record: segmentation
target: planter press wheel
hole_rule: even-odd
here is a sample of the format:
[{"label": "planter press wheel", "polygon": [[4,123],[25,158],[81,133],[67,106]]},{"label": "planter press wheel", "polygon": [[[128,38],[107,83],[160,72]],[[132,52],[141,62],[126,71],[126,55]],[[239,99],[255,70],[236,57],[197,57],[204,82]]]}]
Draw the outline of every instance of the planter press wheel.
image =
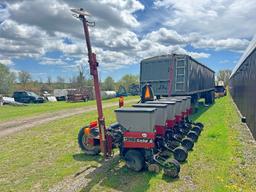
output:
[{"label": "planter press wheel", "polygon": [[145,164],[145,162],[144,158],[141,153],[140,151],[136,150],[128,150],[126,154],[125,155],[124,160],[125,158],[126,165],[128,168],[137,172],[141,171],[143,168]]},{"label": "planter press wheel", "polygon": [[84,133],[84,128],[81,128],[78,135],[78,142],[79,146],[84,153],[88,155],[98,155],[100,152],[100,146],[98,145],[93,145],[88,142],[89,137],[90,138],[94,138],[96,136],[90,135],[88,135]]},{"label": "planter press wheel", "polygon": [[151,163],[153,164],[149,164],[148,167],[148,171],[150,172],[159,173],[161,170],[160,165],[155,163]]},{"label": "planter press wheel", "polygon": [[191,130],[192,126],[190,123],[186,123],[186,127],[187,126],[189,130],[190,128]]},{"label": "planter press wheel", "polygon": [[191,138],[195,143],[198,139],[198,134],[194,131],[189,131],[189,134],[188,132],[187,137]]},{"label": "planter press wheel", "polygon": [[179,162],[174,159],[170,160],[167,160],[164,164],[164,175],[165,175],[172,178],[177,178],[179,174],[180,170],[180,166]]},{"label": "planter press wheel", "polygon": [[195,126],[199,126],[201,129],[201,131],[204,127],[204,125],[202,123],[198,122],[194,123]]},{"label": "planter press wheel", "polygon": [[183,139],[182,138],[181,145],[187,149],[188,150],[192,150],[194,145],[194,141],[190,138],[186,137]]},{"label": "planter press wheel", "polygon": [[200,135],[202,129],[198,126],[194,126],[190,129],[193,131],[197,133],[197,135]]},{"label": "planter press wheel", "polygon": [[188,155],[187,149],[181,146],[176,148],[175,148],[173,152],[174,153],[174,157],[177,161],[182,162],[183,162],[187,159]]}]

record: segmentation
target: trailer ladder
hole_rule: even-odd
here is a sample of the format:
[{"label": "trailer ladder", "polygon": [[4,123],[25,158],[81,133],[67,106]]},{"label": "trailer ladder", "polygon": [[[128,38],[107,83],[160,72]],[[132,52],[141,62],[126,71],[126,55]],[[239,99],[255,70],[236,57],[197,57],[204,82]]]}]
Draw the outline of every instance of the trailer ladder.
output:
[{"label": "trailer ladder", "polygon": [[185,69],[186,71],[185,64],[185,59],[177,59],[176,62],[176,72],[175,91],[179,92],[182,91],[186,91],[184,90],[185,88]]}]

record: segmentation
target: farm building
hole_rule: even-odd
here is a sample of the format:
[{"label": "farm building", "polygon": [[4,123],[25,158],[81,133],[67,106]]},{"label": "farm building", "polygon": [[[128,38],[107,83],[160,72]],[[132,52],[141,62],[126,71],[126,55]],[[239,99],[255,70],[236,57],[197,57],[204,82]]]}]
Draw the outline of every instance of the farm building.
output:
[{"label": "farm building", "polygon": [[251,131],[255,139],[256,137],[256,101],[256,88],[255,84],[256,78],[256,35],[240,59],[237,65],[233,71],[230,78],[230,91],[234,101],[236,104],[241,113],[246,119],[247,124]]}]

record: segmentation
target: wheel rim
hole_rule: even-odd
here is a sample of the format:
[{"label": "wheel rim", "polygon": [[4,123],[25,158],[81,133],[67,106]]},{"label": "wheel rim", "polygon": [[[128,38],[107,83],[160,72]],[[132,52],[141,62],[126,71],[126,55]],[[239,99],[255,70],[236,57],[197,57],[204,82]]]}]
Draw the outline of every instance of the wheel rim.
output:
[{"label": "wheel rim", "polygon": [[87,136],[84,134],[82,138],[82,143],[85,149],[88,150],[93,150],[93,148],[94,146],[88,143],[89,136]]}]

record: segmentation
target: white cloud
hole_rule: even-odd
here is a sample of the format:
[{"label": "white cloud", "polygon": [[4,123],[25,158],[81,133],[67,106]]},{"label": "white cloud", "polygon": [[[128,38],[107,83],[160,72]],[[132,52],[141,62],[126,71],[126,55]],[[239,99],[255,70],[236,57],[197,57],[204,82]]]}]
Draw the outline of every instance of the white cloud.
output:
[{"label": "white cloud", "polygon": [[160,28],[159,30],[148,33],[145,37],[145,39],[147,39],[151,41],[160,43],[166,45],[180,45],[182,46],[190,44],[191,45],[195,48],[202,48],[218,50],[242,51],[248,46],[249,42],[247,39],[230,38],[224,39],[217,39],[209,38],[206,36],[201,35],[198,33],[180,34],[175,31],[171,29],[164,28]]},{"label": "white cloud", "polygon": [[255,1],[241,0],[190,0],[192,1],[182,0],[177,1],[175,0],[155,0],[155,6],[159,9],[168,10],[169,15],[166,16],[167,20],[163,21],[166,26],[174,27],[180,32],[188,33],[192,31],[197,31],[203,34],[205,34],[213,38],[251,38],[256,31],[256,27],[254,23],[256,18],[255,9],[256,9],[256,5]]},{"label": "white cloud", "polygon": [[201,52],[197,53],[199,52],[188,52],[187,54],[196,59],[203,58],[209,58],[210,56],[210,54]]},{"label": "white cloud", "polygon": [[41,58],[39,63],[45,65],[61,65],[68,64],[60,58],[55,58],[43,57]]},{"label": "white cloud", "polygon": [[0,3],[0,24],[2,22],[10,16],[9,12],[7,11],[9,10],[7,10],[5,5]]},{"label": "white cloud", "polygon": [[0,63],[6,65],[10,65],[14,63],[9,59],[1,59],[1,56],[0,59]]},{"label": "white cloud", "polygon": [[181,35],[177,33],[177,32],[173,30],[169,30],[165,28],[161,28],[157,31],[154,31],[150,33],[145,36],[146,39],[151,39],[149,40],[154,41],[169,44],[183,44],[187,42],[185,38]]},{"label": "white cloud", "polygon": [[[189,44],[196,48],[204,49],[242,51],[247,45],[249,41],[241,37],[246,37],[251,33],[253,26],[245,33],[248,35],[234,35],[241,31],[236,27],[230,27],[229,21],[235,18],[238,22],[243,19],[236,19],[236,13],[240,10],[238,0],[229,0],[225,2],[221,0],[196,0],[187,1],[183,0],[177,1],[171,0],[155,1],[155,5],[161,19],[161,15],[167,12],[160,11],[167,8],[169,15],[165,15],[166,20],[163,20],[163,25],[157,29],[151,26],[144,25],[143,20],[138,20],[134,13],[145,9],[144,5],[137,0],[103,0],[99,1],[91,0],[86,1],[82,0],[75,1],[65,0],[39,0],[33,1],[15,0],[7,2],[9,17],[0,26],[0,52],[3,56],[0,59],[8,61],[19,58],[33,57],[42,64],[49,65],[59,65],[64,68],[73,68],[82,63],[87,65],[85,42],[81,22],[73,18],[69,9],[83,7],[92,13],[92,17],[87,18],[91,21],[96,21],[96,26],[90,29],[92,40],[93,51],[97,53],[98,59],[102,67],[109,70],[116,69],[134,64],[138,64],[141,59],[161,54],[179,53],[190,55],[195,58],[207,58],[211,55],[203,51],[188,51],[184,48]],[[48,58],[44,55],[51,51],[58,51],[64,55],[59,58]],[[140,29],[148,32],[140,35],[135,32]],[[251,8],[247,3],[245,9],[251,13]],[[248,14],[243,10],[241,16],[244,17]],[[252,21],[246,21],[244,25],[248,25]],[[70,42],[64,42],[67,38]],[[155,13],[154,17],[159,16]],[[152,20],[157,21],[156,17]],[[226,17],[230,19],[222,18]]]},{"label": "white cloud", "polygon": [[235,39],[229,38],[227,39],[216,40],[214,39],[202,39],[197,42],[193,43],[193,46],[196,48],[212,48],[216,50],[222,50],[224,49],[236,51],[244,51],[247,46],[249,45],[249,41],[245,39]]},{"label": "white cloud", "polygon": [[44,42],[48,37],[46,33],[45,32],[38,29],[37,27],[20,24],[14,21],[10,20],[7,20],[1,24],[0,27],[0,52],[7,57],[11,58],[26,57],[34,57],[39,56],[45,53],[45,50],[43,46]]}]

